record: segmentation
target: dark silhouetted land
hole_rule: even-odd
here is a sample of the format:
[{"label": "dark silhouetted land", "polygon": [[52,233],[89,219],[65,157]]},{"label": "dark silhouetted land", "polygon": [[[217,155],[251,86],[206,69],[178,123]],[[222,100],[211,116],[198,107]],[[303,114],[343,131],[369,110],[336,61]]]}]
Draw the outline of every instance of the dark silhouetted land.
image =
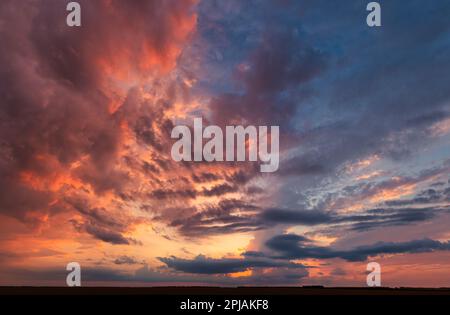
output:
[{"label": "dark silhouetted land", "polygon": [[344,287],[317,287],[312,287],[210,287],[108,287],[0,287],[0,294],[3,295],[187,295],[218,295],[235,296],[256,295],[260,296],[293,295],[360,295],[366,296],[387,295],[450,295],[450,288],[366,288]]}]

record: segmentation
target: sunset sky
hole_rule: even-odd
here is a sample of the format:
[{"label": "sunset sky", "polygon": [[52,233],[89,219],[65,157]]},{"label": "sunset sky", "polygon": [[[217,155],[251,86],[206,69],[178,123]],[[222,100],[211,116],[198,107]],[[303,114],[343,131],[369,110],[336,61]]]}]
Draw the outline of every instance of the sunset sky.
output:
[{"label": "sunset sky", "polygon": [[[295,285],[366,286],[366,263],[374,261],[382,265],[382,286],[450,286],[450,0],[382,0],[382,27],[367,27],[366,0],[299,0],[249,1],[239,0],[159,1],[81,0],[81,27],[66,26],[66,0],[0,0],[0,285],[65,285],[67,263],[76,261],[81,265],[83,285],[134,286],[178,285]],[[261,173],[259,162],[174,162],[171,157],[171,129],[178,124],[190,125],[201,116],[205,125],[280,126],[280,165],[275,173]]]}]

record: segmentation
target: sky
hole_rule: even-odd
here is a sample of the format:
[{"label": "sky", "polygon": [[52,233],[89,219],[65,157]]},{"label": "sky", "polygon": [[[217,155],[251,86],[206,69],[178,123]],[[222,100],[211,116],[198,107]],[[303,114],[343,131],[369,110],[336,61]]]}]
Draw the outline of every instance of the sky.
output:
[{"label": "sky", "polygon": [[[81,0],[81,27],[66,26],[66,0],[2,0],[0,8],[0,285],[65,285],[67,263],[76,261],[81,265],[82,285],[135,286],[182,285],[240,286],[247,285],[283,285],[366,286],[367,262],[380,263],[383,286],[450,287],[450,1],[381,0],[382,27],[367,27],[367,0],[303,1],[174,0],[158,1]],[[175,162],[169,153],[174,142],[170,135],[174,125],[189,124],[201,116],[205,125],[235,125],[280,126],[280,164],[276,173],[260,173],[258,162]]]}]

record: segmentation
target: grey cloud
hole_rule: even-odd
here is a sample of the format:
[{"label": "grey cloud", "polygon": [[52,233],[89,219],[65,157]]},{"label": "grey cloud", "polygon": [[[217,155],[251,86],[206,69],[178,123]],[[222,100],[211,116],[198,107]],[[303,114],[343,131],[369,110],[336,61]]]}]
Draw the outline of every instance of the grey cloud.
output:
[{"label": "grey cloud", "polygon": [[450,242],[442,242],[429,239],[415,240],[403,242],[380,242],[369,245],[359,246],[349,250],[336,250],[330,247],[326,247],[314,246],[303,237],[294,234],[277,235],[266,242],[266,246],[277,253],[272,257],[288,259],[300,259],[313,258],[322,259],[341,258],[348,261],[364,261],[369,257],[386,254],[419,253],[443,250],[450,250]]},{"label": "grey cloud", "polygon": [[170,268],[187,273],[204,274],[226,274],[244,271],[250,268],[270,268],[274,267],[297,268],[304,268],[304,265],[281,261],[277,261],[272,259],[253,257],[247,257],[239,259],[231,258],[226,258],[216,259],[210,258],[200,255],[193,259],[183,259],[175,257],[162,257],[158,258]]},{"label": "grey cloud", "polygon": [[84,227],[85,231],[95,237],[105,242],[117,245],[123,244],[122,245],[126,244],[126,245],[130,244],[130,240],[126,238],[121,234],[113,230],[104,228],[89,224],[85,224]]},{"label": "grey cloud", "polygon": [[[389,206],[401,206],[416,205],[425,204],[450,203],[450,187],[442,190],[438,190],[433,188],[431,188],[418,193],[415,198],[408,199],[394,200],[386,201],[385,204]],[[443,185],[438,185],[432,184],[432,187],[440,187]]]},{"label": "grey cloud", "polygon": [[231,185],[227,183],[223,183],[225,184],[221,184],[211,187],[213,188],[208,189],[204,189],[202,193],[206,196],[220,196],[228,193],[235,192],[239,190],[239,187]]},{"label": "grey cloud", "polygon": [[262,214],[262,218],[267,221],[277,223],[309,225],[316,225],[326,223],[330,223],[332,220],[332,215],[330,214],[315,210],[303,210],[295,211],[297,210],[277,209],[266,209]]},{"label": "grey cloud", "polygon": [[[196,237],[208,235],[215,235],[225,233],[243,232],[259,230],[263,228],[263,222],[253,214],[260,209],[258,206],[238,199],[224,199],[216,204],[191,212],[192,214],[185,217],[173,219],[170,223],[171,226],[178,228],[181,233],[187,236]],[[239,209],[239,215],[232,212]]]},{"label": "grey cloud", "polygon": [[345,224],[343,226],[353,230],[365,230],[387,226],[412,224],[418,222],[429,220],[440,214],[445,213],[450,211],[448,208],[434,207],[426,207],[424,208],[379,208],[366,210],[352,214],[341,214],[329,211],[325,212],[317,210],[303,210],[281,209],[270,209],[264,210],[261,214],[261,219],[266,225],[277,224],[299,225],[308,226],[314,226],[323,224],[329,227]]},{"label": "grey cloud", "polygon": [[145,262],[139,261],[136,258],[125,255],[123,255],[118,257],[114,260],[114,264],[119,265],[125,265],[123,264],[130,265],[141,264]]}]

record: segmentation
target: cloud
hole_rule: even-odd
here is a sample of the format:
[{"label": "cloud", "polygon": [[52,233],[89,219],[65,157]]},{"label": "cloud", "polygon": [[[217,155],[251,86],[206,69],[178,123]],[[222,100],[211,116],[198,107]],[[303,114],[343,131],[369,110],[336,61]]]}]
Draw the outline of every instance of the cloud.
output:
[{"label": "cloud", "polygon": [[[131,213],[125,216],[117,214],[131,198],[142,200],[146,194],[137,194],[135,189],[142,174],[169,167],[159,152],[169,145],[171,122],[163,113],[170,108],[174,93],[167,93],[169,72],[175,68],[177,59],[196,26],[196,16],[193,10],[194,1],[137,1],[128,4],[121,1],[81,1],[83,26],[76,29],[65,26],[66,3],[54,1],[2,1],[0,18],[10,31],[0,30],[0,39],[6,48],[0,54],[0,95],[2,102],[0,109],[0,132],[1,136],[0,157],[0,212],[29,224],[41,224],[47,217],[63,212],[81,215],[77,220],[83,226],[81,230],[99,239],[115,244],[133,243],[122,234],[137,222]],[[138,146],[147,146],[154,160],[144,160],[133,152]],[[161,181],[151,188],[142,184],[145,191],[163,189]],[[73,199],[82,199],[88,204],[81,207],[74,203]],[[142,97],[146,92],[159,95],[151,99]],[[149,84],[150,88],[141,84],[157,80],[158,84]]]},{"label": "cloud", "polygon": [[197,192],[194,190],[188,189],[182,190],[162,189],[158,189],[151,192],[150,196],[157,199],[161,200],[174,198],[178,198],[195,199]]},{"label": "cloud", "polygon": [[368,210],[366,215],[344,217],[341,219],[337,219],[337,222],[352,222],[350,227],[352,230],[361,231],[373,229],[388,226],[399,226],[411,224],[429,220],[448,211],[448,209],[436,208],[406,208],[402,209],[372,209]]},{"label": "cloud", "polygon": [[214,181],[221,179],[221,177],[216,174],[208,172],[203,172],[197,175],[195,174],[192,175],[192,180],[197,183],[209,182]]},{"label": "cloud", "polygon": [[224,199],[215,204],[210,204],[206,205],[201,209],[190,211],[181,211],[185,215],[181,218],[177,217],[170,221],[170,225],[178,228],[181,233],[187,236],[194,237],[209,235],[214,235],[226,233],[245,232],[258,230],[263,228],[263,223],[254,215],[259,209],[257,205],[238,199]]},{"label": "cloud", "polygon": [[225,183],[223,184],[217,185],[212,187],[212,188],[203,190],[203,194],[206,196],[219,196],[224,195],[224,194],[238,191],[240,189],[236,186],[233,186],[227,183]]},{"label": "cloud", "polygon": [[[391,200],[385,202],[386,205],[391,206],[409,206],[413,205],[432,204],[446,203],[450,202],[450,188],[446,188],[442,190],[428,189],[419,193],[418,196],[411,199]],[[434,184],[431,186],[436,187],[436,185]],[[438,185],[439,187],[444,185]]]},{"label": "cloud", "polygon": [[114,231],[99,227],[88,224],[84,227],[86,232],[99,239],[105,242],[106,242],[113,244],[128,244],[131,242],[121,235],[121,234]]},{"label": "cloud", "polygon": [[340,228],[346,227],[352,230],[362,231],[387,226],[395,226],[412,224],[423,221],[429,220],[441,214],[448,213],[450,209],[445,207],[425,207],[421,208],[377,208],[360,211],[352,214],[339,214],[338,212],[313,210],[272,209],[268,209],[261,212],[261,219],[266,225],[277,224],[308,226],[326,225],[330,228],[336,225]]},{"label": "cloud", "polygon": [[450,242],[442,242],[429,239],[415,240],[403,242],[379,242],[369,245],[359,246],[349,250],[336,250],[329,247],[312,246],[311,241],[301,236],[294,234],[285,234],[273,237],[266,242],[267,247],[277,253],[272,257],[287,259],[302,259],[311,258],[322,259],[341,258],[348,261],[362,261],[366,260],[370,257],[387,254],[422,253],[443,250],[450,250]]},{"label": "cloud", "polygon": [[326,223],[330,223],[333,217],[329,214],[315,210],[311,210],[301,211],[281,209],[266,209],[262,214],[262,218],[267,221],[272,222],[290,224],[313,225],[321,224]]},{"label": "cloud", "polygon": [[125,255],[123,255],[118,257],[114,260],[114,264],[119,265],[125,265],[123,264],[129,265],[142,264],[143,262],[138,261],[136,258]]},{"label": "cloud", "polygon": [[202,274],[226,274],[245,271],[250,268],[273,268],[277,267],[290,268],[304,268],[302,264],[297,264],[265,258],[253,257],[247,257],[238,259],[232,258],[213,259],[200,255],[191,260],[189,259],[183,259],[175,257],[160,257],[159,260],[166,264],[170,268],[187,273]]},{"label": "cloud", "polygon": [[66,202],[79,212],[83,216],[83,220],[71,219],[70,222],[78,232],[85,232],[102,241],[116,245],[120,244],[124,245],[133,244],[140,244],[140,242],[133,239],[123,236],[133,225],[145,222],[147,222],[147,219],[136,217],[126,213],[121,213],[103,208],[94,208],[90,206],[89,201],[80,197],[73,197],[71,198],[66,198]]},{"label": "cloud", "polygon": [[[270,28],[262,26],[261,32],[252,39],[253,46],[249,50],[246,57],[237,64],[232,78],[239,88],[236,92],[229,92],[213,97],[209,105],[212,115],[212,121],[217,124],[222,125],[237,123],[244,121],[249,124],[264,125],[280,125],[283,131],[287,129],[290,119],[295,113],[299,100],[306,97],[297,92],[305,85],[322,73],[326,67],[327,59],[322,52],[314,47],[312,40],[300,31],[295,26],[283,23],[276,23],[276,17],[269,16],[269,20],[274,20]],[[266,10],[278,10],[277,5],[267,4]],[[242,36],[252,36],[250,31]]]}]

